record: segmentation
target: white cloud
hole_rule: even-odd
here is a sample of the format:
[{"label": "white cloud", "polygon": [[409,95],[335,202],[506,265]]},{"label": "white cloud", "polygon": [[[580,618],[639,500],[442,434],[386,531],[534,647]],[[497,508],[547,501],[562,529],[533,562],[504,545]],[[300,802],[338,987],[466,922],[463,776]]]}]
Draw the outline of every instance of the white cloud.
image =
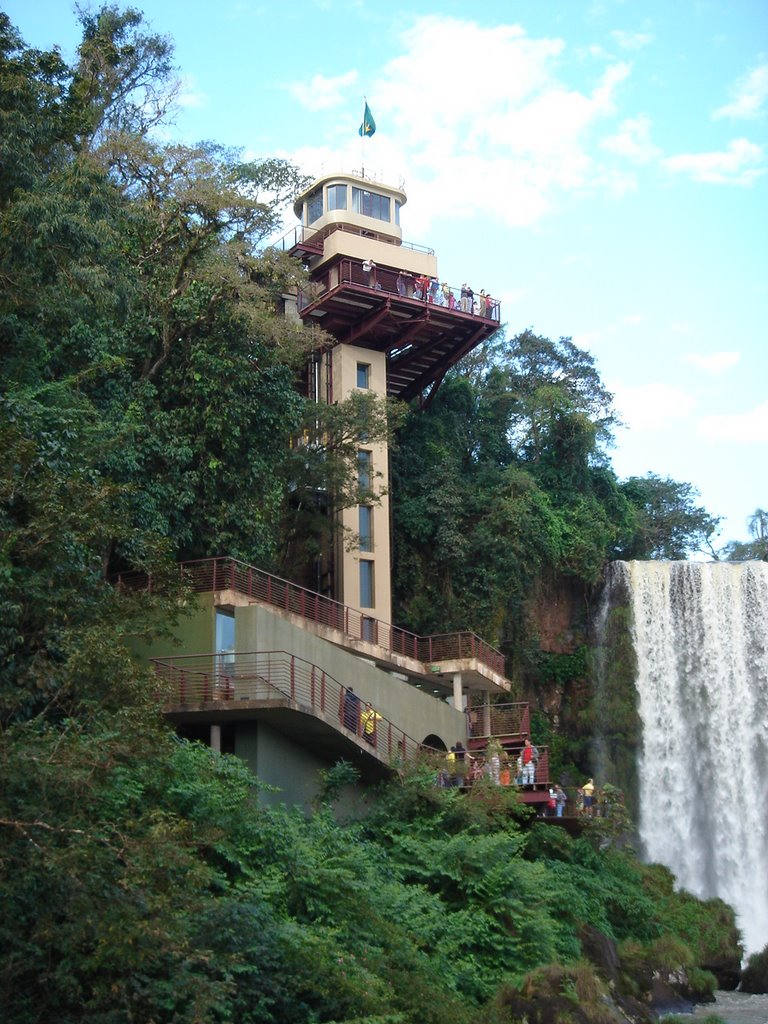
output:
[{"label": "white cloud", "polygon": [[652,42],[654,37],[650,34],[637,32],[629,32],[621,30],[615,30],[610,33],[621,48],[627,50],[638,50]]},{"label": "white cloud", "polygon": [[[615,116],[621,85],[632,72],[629,63],[606,61],[585,88],[576,88],[561,80],[557,70],[566,45],[561,38],[530,37],[520,25],[506,24],[487,28],[471,20],[431,15],[416,18],[402,33],[400,54],[386,64],[367,92],[378,130],[364,154],[367,168],[394,167],[405,176],[410,200],[408,222],[414,238],[427,233],[434,217],[489,217],[504,227],[531,226],[553,211],[566,193],[596,193],[615,197],[635,187],[635,179],[604,164],[593,144],[594,126]],[[360,166],[360,140],[339,137],[335,165]],[[291,87],[303,103],[333,80],[314,78],[309,85]],[[313,169],[318,163],[304,152],[302,166]]]},{"label": "white cloud", "polygon": [[733,97],[731,102],[713,111],[713,118],[751,119],[759,116],[762,112],[763,105],[768,97],[768,62],[755,68],[737,82],[735,87],[730,90]]},{"label": "white cloud", "polygon": [[712,375],[719,376],[737,364],[740,358],[740,353],[733,351],[722,351],[706,355],[695,353],[688,353],[683,356],[683,361],[696,367]]},{"label": "white cloud", "polygon": [[637,163],[646,163],[660,156],[660,150],[650,141],[650,119],[645,115],[641,115],[636,118],[622,120],[617,133],[605,139],[601,144],[601,148],[625,157]]},{"label": "white cloud", "polygon": [[768,443],[768,402],[764,402],[753,409],[742,413],[710,415],[702,418],[699,422],[698,433],[703,437],[710,440],[729,441],[735,441],[741,443]]},{"label": "white cloud", "polygon": [[609,387],[614,395],[614,404],[619,413],[619,418],[630,430],[648,432],[654,432],[666,429],[674,422],[689,417],[695,406],[695,398],[686,392],[660,380],[646,385],[632,386],[620,384]]},{"label": "white cloud", "polygon": [[725,151],[693,154],[682,154],[662,160],[662,165],[672,173],[681,173],[687,175],[694,181],[713,184],[752,185],[756,179],[765,173],[765,155],[762,147],[750,142],[746,138],[732,140]]},{"label": "white cloud", "polygon": [[346,101],[349,88],[358,81],[358,73],[355,69],[338,76],[328,77],[321,74],[315,74],[308,83],[302,82],[291,83],[288,88],[290,92],[304,108],[313,111],[328,109],[342,105]]}]

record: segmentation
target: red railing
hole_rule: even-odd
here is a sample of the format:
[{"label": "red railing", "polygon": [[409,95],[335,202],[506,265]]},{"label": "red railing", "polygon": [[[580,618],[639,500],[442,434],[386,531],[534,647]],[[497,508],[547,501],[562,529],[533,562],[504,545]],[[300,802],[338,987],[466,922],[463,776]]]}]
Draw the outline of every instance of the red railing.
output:
[{"label": "red railing", "polygon": [[470,782],[487,776],[499,785],[534,786],[549,786],[549,748],[539,746],[533,772],[533,782],[525,781],[529,776],[524,775],[520,757],[522,748],[506,747],[496,767],[485,751],[471,750],[464,756],[467,763],[467,774]]},{"label": "red railing", "polygon": [[[249,597],[311,621],[342,632],[351,639],[369,642],[388,651],[431,664],[460,659],[475,659],[500,675],[504,675],[504,659],[502,654],[473,633],[464,632],[421,637],[280,578],[232,558],[216,558],[180,563],[180,572],[190,587],[198,593],[230,589]],[[131,587],[151,588],[151,579],[144,574],[122,573],[115,578],[116,584]]]},{"label": "red railing", "polygon": [[521,702],[505,704],[490,704],[468,707],[466,711],[467,719],[467,734],[469,738],[526,736],[530,734],[530,704]]},{"label": "red railing", "polygon": [[168,686],[167,707],[203,707],[211,704],[238,707],[240,701],[263,701],[288,699],[300,709],[305,708],[333,723],[334,727],[362,738],[379,758],[388,761],[414,757],[423,747],[417,742],[333,677],[313,664],[283,650],[240,654],[184,656],[153,659],[155,670]]},{"label": "red railing", "polygon": [[445,307],[456,311],[475,315],[487,320],[500,321],[500,302],[482,293],[474,293],[470,299],[463,289],[441,284],[437,280],[422,276],[407,274],[397,270],[378,267],[371,271],[363,270],[363,261],[346,258],[329,268],[322,274],[315,276],[310,284],[298,288],[298,307],[301,312],[321,299],[326,293],[340,286],[349,284],[365,287],[373,291],[380,291],[425,304]]}]

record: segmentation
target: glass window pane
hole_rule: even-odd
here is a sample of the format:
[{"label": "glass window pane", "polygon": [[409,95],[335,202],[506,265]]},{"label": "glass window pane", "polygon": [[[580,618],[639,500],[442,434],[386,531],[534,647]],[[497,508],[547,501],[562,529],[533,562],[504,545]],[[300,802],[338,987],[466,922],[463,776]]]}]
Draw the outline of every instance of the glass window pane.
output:
[{"label": "glass window pane", "polygon": [[359,505],[359,525],[358,529],[359,537],[359,546],[361,551],[370,552],[373,550],[372,528],[372,510],[371,506]]},{"label": "glass window pane", "polygon": [[322,216],[323,212],[323,202],[322,189],[319,189],[308,197],[307,202],[307,223],[311,224]]},{"label": "glass window pane", "polygon": [[391,205],[388,197],[352,186],[352,207],[353,211],[373,218],[389,222]]},{"label": "glass window pane", "polygon": [[374,584],[373,561],[361,560],[359,564],[360,568],[360,607],[374,607]]},{"label": "glass window pane", "polygon": [[357,387],[360,388],[368,389],[370,385],[370,364],[357,363]]},{"label": "glass window pane", "polygon": [[371,484],[371,453],[368,451],[360,450],[357,457],[358,465],[358,484],[361,490],[369,491]]},{"label": "glass window pane", "polygon": [[347,206],[347,185],[330,185],[327,190],[327,198],[328,210],[346,210]]}]

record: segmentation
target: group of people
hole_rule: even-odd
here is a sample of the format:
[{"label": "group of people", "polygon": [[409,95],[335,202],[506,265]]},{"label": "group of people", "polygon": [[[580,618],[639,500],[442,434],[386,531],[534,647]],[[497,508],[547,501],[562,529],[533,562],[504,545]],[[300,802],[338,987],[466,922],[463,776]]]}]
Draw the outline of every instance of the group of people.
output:
[{"label": "group of people", "polygon": [[383,718],[367,701],[364,705],[351,686],[344,691],[342,714],[342,719],[345,727],[356,734],[361,736],[366,742],[375,748],[377,739],[377,725]]},{"label": "group of people", "polygon": [[[536,781],[536,772],[539,756],[537,749],[527,737],[514,763],[511,761],[508,752],[496,741],[492,740],[483,754],[478,753],[472,754],[464,748],[460,741],[450,748],[445,757],[445,767],[438,772],[438,785],[444,787],[470,785],[475,781],[485,778],[497,785],[533,786]],[[513,777],[513,765],[516,770]]]},{"label": "group of people", "polygon": [[[399,295],[452,309],[456,309],[489,318],[498,318],[498,303],[482,289],[477,296],[468,284],[463,284],[458,297],[448,284],[425,274],[417,276],[401,269],[396,276],[396,290]],[[372,260],[367,259],[361,264],[367,286],[376,290],[382,290],[376,263]]]}]

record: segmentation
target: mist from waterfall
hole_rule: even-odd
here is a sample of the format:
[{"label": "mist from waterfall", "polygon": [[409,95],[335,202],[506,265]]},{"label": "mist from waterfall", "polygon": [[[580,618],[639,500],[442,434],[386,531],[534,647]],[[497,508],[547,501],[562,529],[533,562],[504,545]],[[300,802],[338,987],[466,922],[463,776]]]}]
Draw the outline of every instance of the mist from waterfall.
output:
[{"label": "mist from waterfall", "polygon": [[768,942],[768,563],[639,562],[613,564],[614,578],[629,590],[642,732],[638,769],[639,827],[645,859],[667,865],[676,875],[680,886],[703,898],[718,896],[735,908],[748,953],[762,949]]}]

